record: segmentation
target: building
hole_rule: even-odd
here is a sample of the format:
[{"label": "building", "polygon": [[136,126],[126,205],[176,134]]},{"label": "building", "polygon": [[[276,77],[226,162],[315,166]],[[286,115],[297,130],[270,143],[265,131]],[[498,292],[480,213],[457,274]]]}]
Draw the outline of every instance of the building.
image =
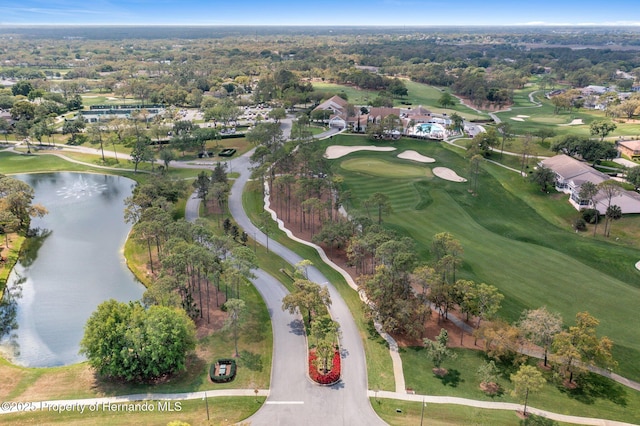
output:
[{"label": "building", "polygon": [[609,200],[605,194],[600,193],[594,197],[595,203],[595,207],[591,200],[581,199],[579,195],[581,186],[586,182],[590,182],[597,185],[612,178],[608,175],[597,170],[578,160],[566,155],[563,154],[542,160],[539,164],[552,170],[556,176],[555,186],[558,191],[569,194],[569,202],[578,210],[592,208],[596,208],[601,214],[605,213],[609,205],[616,205],[620,207],[623,214],[640,213],[640,194],[622,189]]},{"label": "building", "polygon": [[640,140],[634,140],[632,141],[617,141],[617,147],[618,151],[623,155],[625,155],[633,160],[640,158]]}]

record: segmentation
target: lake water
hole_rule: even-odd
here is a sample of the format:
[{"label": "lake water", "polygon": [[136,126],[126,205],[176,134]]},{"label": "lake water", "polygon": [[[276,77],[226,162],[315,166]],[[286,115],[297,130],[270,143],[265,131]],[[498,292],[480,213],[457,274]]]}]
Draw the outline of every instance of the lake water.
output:
[{"label": "lake water", "polygon": [[8,280],[8,287],[22,284],[22,297],[17,299],[17,327],[12,345],[3,343],[3,351],[14,363],[31,367],[46,367],[72,364],[85,360],[78,352],[86,321],[100,303],[111,298],[124,302],[141,298],[144,288],[127,268],[122,250],[130,227],[123,219],[124,199],[131,194],[135,182],[123,177],[81,173],[57,173],[20,175],[13,176],[31,185],[35,191],[34,203],[43,204],[49,212],[46,216],[32,220],[31,227],[42,229],[40,236],[29,241],[21,260],[15,267]]}]

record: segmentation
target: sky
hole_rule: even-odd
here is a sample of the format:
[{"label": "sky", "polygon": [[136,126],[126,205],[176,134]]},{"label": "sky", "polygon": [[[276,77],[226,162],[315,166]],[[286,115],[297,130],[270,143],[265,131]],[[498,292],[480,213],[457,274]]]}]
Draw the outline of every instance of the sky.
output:
[{"label": "sky", "polygon": [[640,10],[637,6],[637,0],[483,0],[252,0],[83,0],[3,0],[0,9],[0,25],[101,25],[261,25],[280,26],[297,25],[306,26],[313,25],[346,26],[362,25],[383,26],[458,26],[483,25],[496,26],[525,25],[577,25],[640,26]]}]

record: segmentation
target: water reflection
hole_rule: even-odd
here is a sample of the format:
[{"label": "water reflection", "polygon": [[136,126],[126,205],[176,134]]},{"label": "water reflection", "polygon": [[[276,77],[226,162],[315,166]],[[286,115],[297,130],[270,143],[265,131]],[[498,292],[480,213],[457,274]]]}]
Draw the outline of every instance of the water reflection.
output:
[{"label": "water reflection", "polygon": [[11,286],[6,288],[3,297],[0,301],[0,340],[6,341],[7,345],[11,352],[12,356],[19,356],[19,347],[17,341],[17,335],[15,332],[18,327],[17,317],[18,307],[18,301],[22,295],[22,286],[25,281],[24,277],[19,277],[13,281]]},{"label": "water reflection", "polygon": [[28,235],[30,236],[25,241],[22,247],[20,262],[24,267],[30,267],[37,258],[38,251],[42,246],[47,238],[52,234],[53,231],[39,228],[30,229]]},{"label": "water reflection", "polygon": [[44,205],[50,214],[32,221],[32,227],[40,231],[24,246],[24,253],[9,277],[8,287],[21,287],[22,297],[18,299],[15,320],[19,326],[14,332],[20,352],[11,358],[16,363],[28,366],[51,366],[75,363],[84,360],[77,352],[86,320],[101,302],[113,298],[120,301],[138,300],[144,289],[127,268],[122,249],[130,228],[123,220],[124,199],[131,194],[133,181],[124,177],[71,173],[17,175],[16,177],[35,187],[35,202]]}]

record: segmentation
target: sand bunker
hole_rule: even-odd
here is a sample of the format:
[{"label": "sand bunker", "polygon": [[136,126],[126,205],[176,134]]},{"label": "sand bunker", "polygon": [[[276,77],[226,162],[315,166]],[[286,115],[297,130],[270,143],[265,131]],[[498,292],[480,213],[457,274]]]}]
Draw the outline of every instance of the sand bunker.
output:
[{"label": "sand bunker", "polygon": [[517,117],[510,117],[511,120],[523,122],[524,120],[523,118]]},{"label": "sand bunker", "polygon": [[515,117],[522,118],[528,118],[531,116],[525,115],[518,115]]},{"label": "sand bunker", "polygon": [[468,180],[459,176],[458,176],[456,172],[448,168],[442,167],[437,167],[432,170],[434,175],[442,179],[455,182],[465,182]]},{"label": "sand bunker", "polygon": [[568,125],[579,125],[584,124],[582,120],[583,119],[575,119],[571,121]]},{"label": "sand bunker", "polygon": [[436,161],[436,160],[430,157],[424,156],[413,150],[407,150],[397,155],[398,158],[412,160],[417,162],[426,163],[432,163]]},{"label": "sand bunker", "polygon": [[325,152],[324,157],[330,159],[336,159],[342,157],[351,153],[364,150],[375,151],[393,151],[397,149],[393,147],[360,146],[328,146]]}]

